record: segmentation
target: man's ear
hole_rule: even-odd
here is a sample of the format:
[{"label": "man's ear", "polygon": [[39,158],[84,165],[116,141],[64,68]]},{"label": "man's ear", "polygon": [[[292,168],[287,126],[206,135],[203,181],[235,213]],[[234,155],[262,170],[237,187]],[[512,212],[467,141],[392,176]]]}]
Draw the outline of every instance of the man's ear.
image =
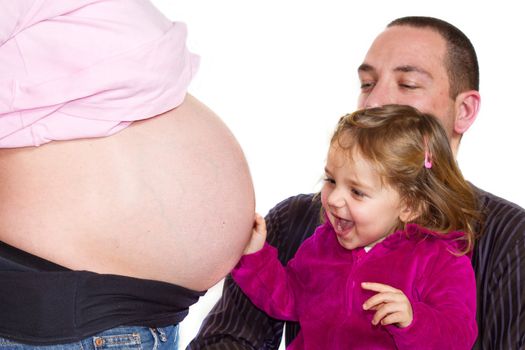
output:
[{"label": "man's ear", "polygon": [[460,93],[456,98],[455,104],[456,116],[454,124],[454,132],[460,135],[467,131],[474,122],[478,114],[481,100],[479,92],[475,90],[471,90]]}]

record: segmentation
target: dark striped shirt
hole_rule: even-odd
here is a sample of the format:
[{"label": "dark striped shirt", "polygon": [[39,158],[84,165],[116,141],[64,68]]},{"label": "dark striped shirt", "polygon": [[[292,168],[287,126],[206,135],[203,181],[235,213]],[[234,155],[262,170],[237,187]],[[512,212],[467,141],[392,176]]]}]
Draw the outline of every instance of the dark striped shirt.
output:
[{"label": "dark striped shirt", "polygon": [[[478,190],[480,203],[484,211],[483,233],[476,244],[472,260],[477,279],[478,319],[479,337],[473,349],[525,349],[525,276],[525,211],[518,206],[484,191]],[[286,328],[285,337],[287,346],[294,338],[299,330],[298,323],[277,321],[256,308],[228,275],[225,281],[222,296],[204,321],[197,336],[186,349],[196,350],[201,349],[233,350],[238,349],[278,349],[283,331],[283,324]],[[278,248],[280,261],[285,264],[293,257],[300,244],[314,232],[315,228],[320,222],[320,200],[312,195],[299,195],[285,200],[272,209],[267,216],[268,240],[270,244]]]}]

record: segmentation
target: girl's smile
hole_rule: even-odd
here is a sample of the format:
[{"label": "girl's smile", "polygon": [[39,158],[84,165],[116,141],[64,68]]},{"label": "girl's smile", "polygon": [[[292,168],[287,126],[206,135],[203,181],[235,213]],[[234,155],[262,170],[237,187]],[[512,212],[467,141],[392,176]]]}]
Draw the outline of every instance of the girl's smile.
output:
[{"label": "girl's smile", "polygon": [[347,235],[354,227],[355,226],[353,221],[351,220],[347,220],[339,217],[333,214],[329,214],[334,218],[331,221],[335,231],[338,236],[343,237]]},{"label": "girl's smile", "polygon": [[359,247],[372,246],[396,231],[409,216],[407,207],[403,205],[397,190],[383,182],[378,172],[370,162],[362,157],[359,152],[354,151],[352,157],[348,157],[348,151],[342,149],[336,145],[331,145],[329,152],[325,171],[326,176],[321,195],[324,210],[337,235],[337,239],[342,246],[347,249],[354,249]]}]

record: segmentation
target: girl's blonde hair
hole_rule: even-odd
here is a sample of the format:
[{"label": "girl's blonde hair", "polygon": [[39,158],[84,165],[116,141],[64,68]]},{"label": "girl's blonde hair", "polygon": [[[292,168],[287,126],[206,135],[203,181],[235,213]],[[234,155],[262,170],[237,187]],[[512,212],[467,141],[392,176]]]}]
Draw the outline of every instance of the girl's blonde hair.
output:
[{"label": "girl's blonde hair", "polygon": [[397,190],[401,198],[416,215],[411,222],[443,234],[454,231],[464,231],[462,253],[467,253],[472,250],[475,238],[475,227],[480,217],[476,196],[473,189],[464,179],[453,156],[446,133],[438,120],[431,115],[422,113],[411,106],[387,105],[382,107],[359,110],[341,118],[331,140],[331,146],[336,146],[345,151],[350,159],[356,152],[371,163],[378,172],[383,182]]}]

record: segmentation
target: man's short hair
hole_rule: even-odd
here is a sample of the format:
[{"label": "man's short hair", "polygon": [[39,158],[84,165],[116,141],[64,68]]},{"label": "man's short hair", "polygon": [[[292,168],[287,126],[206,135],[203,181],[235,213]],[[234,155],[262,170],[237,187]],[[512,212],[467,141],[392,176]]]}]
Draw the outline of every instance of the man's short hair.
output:
[{"label": "man's short hair", "polygon": [[445,40],[447,49],[445,64],[449,80],[451,98],[455,99],[459,93],[470,90],[474,90],[479,91],[479,69],[477,57],[475,50],[470,40],[461,30],[449,23],[440,19],[431,17],[415,16],[408,16],[396,19],[389,23],[387,27],[398,26],[408,26],[418,28],[427,28],[436,32]]}]

